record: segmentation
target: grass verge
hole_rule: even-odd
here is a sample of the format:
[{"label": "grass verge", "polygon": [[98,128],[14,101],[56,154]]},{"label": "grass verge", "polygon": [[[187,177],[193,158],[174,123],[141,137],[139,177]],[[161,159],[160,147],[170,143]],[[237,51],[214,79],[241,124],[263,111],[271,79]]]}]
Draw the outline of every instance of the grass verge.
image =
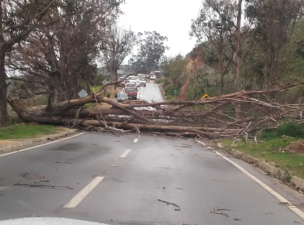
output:
[{"label": "grass verge", "polygon": [[0,128],[0,140],[20,139],[27,138],[32,138],[39,137],[45,135],[51,134],[55,134],[63,130],[62,129],[62,128],[50,125],[32,125],[20,124],[16,124],[8,127],[2,128]]},{"label": "grass verge", "polygon": [[281,138],[276,138],[264,141],[264,142],[257,144],[253,142],[248,143],[244,142],[235,142],[234,144],[232,140],[224,140],[220,143],[227,149],[235,149],[248,154],[256,158],[265,160],[274,166],[287,171],[291,174],[304,179],[304,154],[300,154],[289,152],[281,151],[286,147],[292,143],[299,141],[304,141],[304,139],[297,138],[291,137],[284,138],[280,137]]}]

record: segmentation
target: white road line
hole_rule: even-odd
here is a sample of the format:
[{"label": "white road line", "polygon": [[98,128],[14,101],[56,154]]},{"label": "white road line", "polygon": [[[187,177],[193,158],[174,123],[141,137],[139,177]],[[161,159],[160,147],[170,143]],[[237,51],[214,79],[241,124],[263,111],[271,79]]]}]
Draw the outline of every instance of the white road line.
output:
[{"label": "white road line", "polygon": [[284,204],[285,205],[292,211],[296,214],[303,220],[304,220],[304,214],[300,209],[295,206],[282,196],[274,190],[264,183],[254,176],[248,172],[243,168],[236,163],[226,157],[220,153],[216,151],[216,154],[220,155],[223,158],[227,161],[229,162],[237,168],[242,172],[253,180],[261,186],[266,190],[280,201],[280,203]]},{"label": "white road line", "polygon": [[195,140],[204,146],[206,146],[206,144],[198,140]]},{"label": "white road line", "polygon": [[135,138],[133,142],[136,143],[138,142],[138,138]]},{"label": "white road line", "polygon": [[129,154],[131,150],[130,149],[126,149],[128,150],[124,150],[126,151],[119,157],[124,158]]},{"label": "white road line", "polygon": [[85,187],[73,198],[62,208],[75,208],[90,192],[105,178],[103,177],[97,176],[99,177],[96,177]]},{"label": "white road line", "polygon": [[0,187],[0,191],[6,190],[7,189],[11,187]]},{"label": "white road line", "polygon": [[21,152],[26,151],[37,148],[48,145],[62,141],[76,137],[81,135],[85,133],[81,133],[73,136],[72,136],[62,139],[51,142],[44,144],[39,145],[27,148],[19,150],[18,150],[11,152],[3,154],[0,155],[0,157],[2,157],[10,155]]}]

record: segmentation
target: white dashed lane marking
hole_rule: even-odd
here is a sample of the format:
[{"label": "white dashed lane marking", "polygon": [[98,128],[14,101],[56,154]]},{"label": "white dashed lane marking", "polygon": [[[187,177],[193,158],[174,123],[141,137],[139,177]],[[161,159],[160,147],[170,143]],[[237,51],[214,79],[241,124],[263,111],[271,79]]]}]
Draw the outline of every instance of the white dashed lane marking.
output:
[{"label": "white dashed lane marking", "polygon": [[126,151],[119,157],[124,158],[129,154],[131,150],[130,149],[126,149],[128,150],[124,150]]},{"label": "white dashed lane marking", "polygon": [[86,186],[73,198],[62,208],[75,208],[90,192],[105,178],[103,177],[100,176],[96,177]]}]

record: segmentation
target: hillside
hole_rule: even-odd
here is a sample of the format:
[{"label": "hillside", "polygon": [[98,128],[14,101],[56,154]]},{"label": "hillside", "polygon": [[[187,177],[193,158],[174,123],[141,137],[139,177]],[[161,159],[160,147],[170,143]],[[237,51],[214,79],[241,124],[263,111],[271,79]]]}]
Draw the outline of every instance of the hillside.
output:
[{"label": "hillside", "polygon": [[[193,50],[187,54],[185,60],[187,63],[186,69],[187,78],[185,83],[181,88],[179,100],[188,99],[197,99],[202,94],[207,93],[211,96],[219,94],[219,87],[220,77],[218,71],[219,64],[215,63],[207,65],[204,59],[214,57],[214,52],[210,51],[205,48],[209,43],[205,42],[193,48]],[[297,21],[294,27],[293,33],[288,42],[283,48],[280,53],[279,64],[279,73],[278,80],[279,84],[285,84],[304,80],[304,58],[297,51],[300,43],[304,43],[304,19]],[[277,96],[280,101],[286,101],[291,103],[298,102],[304,102],[304,87],[299,87],[286,93],[286,94]],[[234,92],[234,78],[233,71],[230,71],[224,78],[225,87],[224,88],[224,93]],[[242,71],[243,80],[247,78],[247,71],[246,68]],[[253,65],[257,62],[248,62]],[[248,82],[246,79],[244,83]],[[248,88],[246,84],[244,87]],[[251,88],[255,87],[249,86]],[[247,50],[251,49],[244,49]]]}]

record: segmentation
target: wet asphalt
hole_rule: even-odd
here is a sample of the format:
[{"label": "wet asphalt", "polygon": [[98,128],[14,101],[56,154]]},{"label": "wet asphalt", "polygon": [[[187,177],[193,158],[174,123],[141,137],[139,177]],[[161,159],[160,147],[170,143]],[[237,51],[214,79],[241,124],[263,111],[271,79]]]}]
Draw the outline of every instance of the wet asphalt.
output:
[{"label": "wet asphalt", "polygon": [[[14,154],[0,157],[0,220],[28,217],[57,217],[72,218],[109,224],[126,225],[217,225],[244,224],[248,225],[265,224],[304,224],[303,220],[258,184],[212,150],[208,149],[191,139],[170,138],[150,135],[138,135],[132,134],[120,136],[102,133],[86,133],[76,137]],[[230,157],[235,162],[302,210],[304,201],[301,195],[266,175],[261,171],[246,163]],[[63,207],[96,177],[105,178],[83,198],[76,207],[72,208]],[[151,84],[146,87],[145,93],[150,93],[155,86]]]}]

